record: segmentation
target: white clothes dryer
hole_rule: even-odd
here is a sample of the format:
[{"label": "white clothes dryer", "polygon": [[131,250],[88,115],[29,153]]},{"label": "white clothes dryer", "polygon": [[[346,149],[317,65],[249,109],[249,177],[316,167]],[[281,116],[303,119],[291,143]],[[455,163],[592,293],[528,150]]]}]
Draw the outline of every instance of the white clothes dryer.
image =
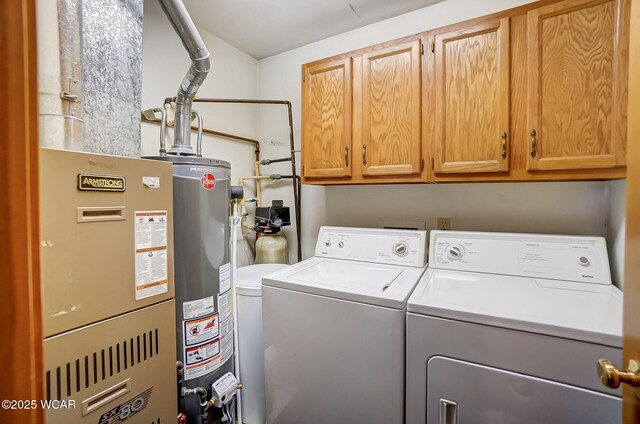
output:
[{"label": "white clothes dryer", "polygon": [[293,265],[285,270],[266,276],[263,280],[263,315],[267,422],[287,424],[384,423],[402,423],[404,419],[405,308],[407,300],[425,270],[427,235],[426,231],[324,227],[320,231],[314,257]]},{"label": "white clothes dryer", "polygon": [[622,357],[622,293],[611,282],[605,239],[597,237],[433,231],[430,240],[429,267],[408,302],[407,317],[406,422],[413,424],[469,424],[610,423],[621,422],[620,392],[609,389],[601,384],[596,372],[597,359],[610,358],[620,364]]}]

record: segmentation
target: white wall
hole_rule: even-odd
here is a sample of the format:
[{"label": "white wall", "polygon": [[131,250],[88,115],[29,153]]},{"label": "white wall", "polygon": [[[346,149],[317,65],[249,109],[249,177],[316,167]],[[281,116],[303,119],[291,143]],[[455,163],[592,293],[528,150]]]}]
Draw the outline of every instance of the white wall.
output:
[{"label": "white wall", "polygon": [[[190,65],[190,60],[179,38],[155,0],[144,1],[142,104],[143,109],[162,106],[164,98],[175,96],[181,81]],[[257,91],[257,61],[208,32],[199,30],[210,52],[213,69],[198,92],[199,97],[238,98],[255,98]],[[255,139],[257,135],[256,124],[256,107],[245,105],[220,105],[195,103],[193,108],[202,114],[206,128]],[[253,175],[255,158],[253,145],[206,135],[203,138],[203,156],[230,161],[232,171],[232,184],[238,184],[238,177]],[[142,122],[142,156],[157,155],[159,146],[159,126]],[[173,143],[173,129],[168,129],[166,142],[168,147]],[[242,250],[238,254],[240,265],[247,263],[247,259]],[[192,145],[195,149],[195,134],[192,135]]]},{"label": "white wall", "polygon": [[[304,257],[312,256],[319,225],[347,225],[378,226],[383,222],[401,220],[425,222],[428,229],[434,228],[437,215],[452,217],[454,229],[577,234],[607,235],[607,214],[610,209],[607,204],[607,183],[599,182],[561,183],[503,183],[326,187],[304,186],[302,198],[302,244]],[[258,67],[258,94],[260,98],[288,99],[293,103],[294,131],[298,150],[300,143],[301,108],[301,66],[305,63],[370,45],[525,4],[528,0],[450,0],[286,52],[260,61]],[[284,111],[263,110],[258,112],[258,132],[260,139],[265,141],[264,157],[285,155],[288,132]],[[283,198],[286,204],[292,205],[291,190],[281,184],[264,198]],[[269,172],[287,172],[287,165],[269,167]],[[613,202],[619,202],[618,196],[609,196]],[[296,245],[291,242],[292,257]],[[618,256],[620,244],[614,244]]]},{"label": "white wall", "polygon": [[567,182],[563,183],[507,183],[411,185],[397,186],[392,185],[359,187],[353,186],[331,187],[326,189],[325,196],[328,207],[327,217],[330,224],[352,226],[358,225],[379,227],[386,221],[412,221],[425,223],[427,230],[436,228],[436,217],[451,217],[453,229],[466,230],[523,232],[592,235],[606,235],[605,217],[607,212],[603,204],[605,182]]}]

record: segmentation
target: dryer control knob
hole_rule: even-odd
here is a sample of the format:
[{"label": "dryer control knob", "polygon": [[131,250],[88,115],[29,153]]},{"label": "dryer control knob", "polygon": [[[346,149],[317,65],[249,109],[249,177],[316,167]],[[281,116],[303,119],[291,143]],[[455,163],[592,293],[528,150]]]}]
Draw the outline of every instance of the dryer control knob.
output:
[{"label": "dryer control knob", "polygon": [[585,256],[582,256],[577,259],[577,260],[580,265],[584,267],[588,267],[591,263],[589,259]]},{"label": "dryer control knob", "polygon": [[399,256],[405,256],[408,252],[408,247],[406,243],[402,242],[399,242],[393,245],[393,253]]},{"label": "dryer control knob", "polygon": [[460,260],[464,256],[465,252],[463,247],[459,245],[452,245],[447,248],[447,256],[452,260]]},{"label": "dryer control knob", "polygon": [[330,247],[331,246],[331,242],[330,240],[326,240],[325,239],[324,244],[326,247]]}]

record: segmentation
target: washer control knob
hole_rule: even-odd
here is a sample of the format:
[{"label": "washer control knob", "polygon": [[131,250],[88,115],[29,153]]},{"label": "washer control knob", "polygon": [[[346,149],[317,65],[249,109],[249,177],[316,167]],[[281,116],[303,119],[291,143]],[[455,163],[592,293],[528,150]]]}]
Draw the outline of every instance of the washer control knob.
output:
[{"label": "washer control knob", "polygon": [[461,260],[465,253],[463,247],[459,245],[452,245],[447,248],[447,256],[452,260]]},{"label": "washer control knob", "polygon": [[345,247],[344,246],[344,242],[342,240],[338,242],[338,246],[341,248]]},{"label": "washer control knob", "polygon": [[324,241],[324,245],[327,247],[330,247],[331,245],[331,241],[327,239],[327,240]]},{"label": "washer control knob", "polygon": [[591,263],[589,259],[590,258],[584,257],[586,256],[582,256],[577,259],[577,260],[580,265],[584,267],[588,267]]},{"label": "washer control knob", "polygon": [[399,256],[405,256],[408,252],[408,247],[406,243],[402,242],[399,242],[393,245],[393,253]]}]

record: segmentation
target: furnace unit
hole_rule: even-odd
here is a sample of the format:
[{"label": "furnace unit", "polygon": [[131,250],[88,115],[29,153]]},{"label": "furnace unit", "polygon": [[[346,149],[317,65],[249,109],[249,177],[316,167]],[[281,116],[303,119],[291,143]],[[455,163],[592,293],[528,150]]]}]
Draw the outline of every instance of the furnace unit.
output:
[{"label": "furnace unit", "polygon": [[65,401],[70,409],[48,409],[45,416],[49,424],[93,423],[110,424],[122,422],[174,423],[178,412],[175,391],[175,312],[173,273],[173,227],[172,174],[170,165],[155,161],[40,148],[42,299],[45,371],[45,399]]}]

